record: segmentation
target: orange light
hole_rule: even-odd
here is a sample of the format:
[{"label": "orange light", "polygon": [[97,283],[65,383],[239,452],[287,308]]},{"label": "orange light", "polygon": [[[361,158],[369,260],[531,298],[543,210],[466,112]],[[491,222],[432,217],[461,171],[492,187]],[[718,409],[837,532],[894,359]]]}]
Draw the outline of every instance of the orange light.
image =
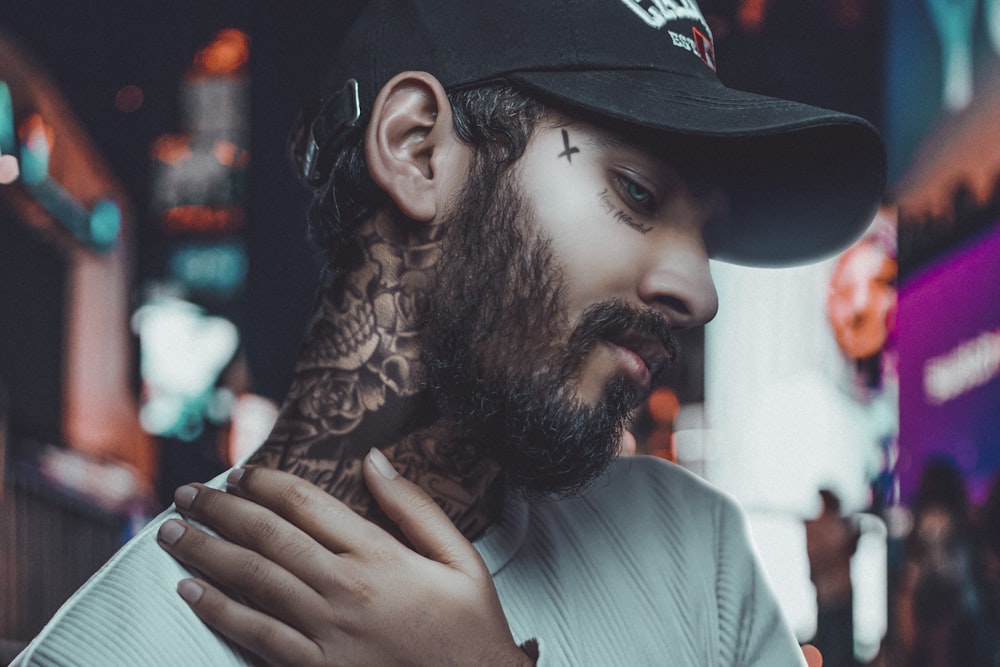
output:
[{"label": "orange light", "polygon": [[54,129],[47,124],[39,113],[33,113],[25,118],[19,126],[18,131],[20,141],[30,150],[51,154],[55,139]]},{"label": "orange light", "polygon": [[186,134],[179,135],[162,135],[156,139],[151,148],[151,152],[153,159],[171,165],[175,165],[192,157],[192,151],[189,144],[190,140],[190,136]]},{"label": "orange light", "polygon": [[739,7],[737,17],[740,27],[747,32],[756,32],[760,30],[765,22],[768,9],[769,0],[742,0]]},{"label": "orange light", "polygon": [[675,421],[680,409],[680,403],[675,393],[671,389],[664,387],[660,387],[653,391],[648,399],[648,407],[650,415],[657,424],[671,424]]},{"label": "orange light", "polygon": [[677,464],[675,437],[673,433],[667,428],[658,428],[650,434],[647,443],[650,454],[656,457],[664,459]]},{"label": "orange light", "polygon": [[232,142],[226,141],[216,141],[213,146],[213,153],[220,164],[227,167],[234,168],[240,168],[245,167],[249,159],[249,153]]},{"label": "orange light", "polygon": [[222,76],[239,74],[248,61],[250,38],[243,32],[232,27],[219,32],[211,43],[197,54],[194,61],[193,75],[209,75]]},{"label": "orange light", "polygon": [[159,219],[165,230],[169,233],[180,233],[189,232],[219,234],[234,232],[242,228],[245,220],[245,210],[239,206],[214,207],[195,205],[184,205],[170,208],[162,213]]}]

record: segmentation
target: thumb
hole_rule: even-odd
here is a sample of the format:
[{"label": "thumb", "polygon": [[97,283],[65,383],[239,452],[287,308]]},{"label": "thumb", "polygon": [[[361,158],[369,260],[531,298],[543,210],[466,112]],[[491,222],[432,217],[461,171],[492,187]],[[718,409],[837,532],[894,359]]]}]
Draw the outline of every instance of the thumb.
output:
[{"label": "thumb", "polygon": [[400,475],[381,451],[374,447],[365,458],[363,473],[367,487],[389,519],[395,523],[417,552],[425,557],[472,575],[481,566],[481,558],[476,550],[454,525],[449,517],[425,491]]}]

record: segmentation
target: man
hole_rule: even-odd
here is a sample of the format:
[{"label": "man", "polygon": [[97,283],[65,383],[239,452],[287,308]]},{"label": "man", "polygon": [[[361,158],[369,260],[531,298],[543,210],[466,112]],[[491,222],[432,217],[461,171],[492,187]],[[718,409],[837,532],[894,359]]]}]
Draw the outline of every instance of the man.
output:
[{"label": "man", "polygon": [[[216,490],[224,482],[180,488],[176,501],[188,518],[206,520],[232,541],[217,540],[169,512],[126,548],[68,604],[16,664],[244,664],[245,654],[201,625],[174,590],[205,620],[235,642],[272,662],[288,664],[517,664],[531,661],[531,638],[540,641],[539,664],[796,665],[803,659],[770,593],[735,503],[678,467],[648,458],[615,459],[624,422],[677,352],[672,331],[708,322],[717,308],[707,257],[767,265],[802,261],[843,248],[867,225],[880,193],[884,166],[880,141],[870,125],[851,116],[724,89],[715,77],[711,34],[694,2],[371,0],[348,35],[324,99],[305,115],[294,139],[296,163],[315,193],[313,233],[330,260],[292,388],[269,442],[230,477],[230,489],[271,507],[265,509]],[[160,546],[207,576],[196,580],[156,545]],[[252,602],[245,606],[222,595],[208,579]],[[426,492],[444,512],[416,504]],[[295,483],[272,468],[309,481]]]}]

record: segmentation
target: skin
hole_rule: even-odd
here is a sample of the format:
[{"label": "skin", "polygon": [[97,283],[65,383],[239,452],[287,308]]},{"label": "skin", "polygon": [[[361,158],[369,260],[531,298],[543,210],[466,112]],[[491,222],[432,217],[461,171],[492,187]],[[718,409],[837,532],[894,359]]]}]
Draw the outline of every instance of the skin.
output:
[{"label": "skin", "polygon": [[[390,210],[380,211],[360,229],[366,262],[338,285],[329,279],[321,292],[291,390],[272,435],[227,495],[195,484],[177,490],[181,513],[217,529],[226,539],[217,539],[183,521],[170,520],[160,529],[160,543],[171,555],[252,603],[243,606],[203,579],[182,580],[178,590],[205,623],[273,664],[317,665],[348,664],[533,664],[513,642],[487,570],[469,542],[494,521],[503,501],[495,461],[466,455],[469,443],[457,442],[434,413],[420,384],[419,350],[414,348],[421,305],[436,286],[434,270],[446,231],[441,225],[467,175],[472,152],[454,136],[448,100],[439,83],[427,73],[407,72],[389,81],[376,100],[366,139],[366,153],[373,178],[410,223],[401,226]],[[594,126],[559,116],[542,122],[515,170],[538,234],[550,242],[552,255],[565,279],[565,320],[570,327],[587,307],[607,298],[655,310],[676,329],[711,320],[718,305],[701,230],[720,212],[720,200],[694,195],[669,164],[669,156],[653,156]],[[586,405],[602,400],[610,380],[623,375],[639,385],[647,381],[642,354],[605,341],[590,349],[571,385],[574,397]]]},{"label": "skin", "polygon": [[[454,456],[463,443],[454,443],[436,422],[414,429],[409,425],[427,420],[428,402],[419,385],[418,308],[428,291],[435,288],[434,273],[444,232],[439,222],[461,186],[471,158],[471,149],[457,140],[447,124],[451,117],[436,112],[447,104],[440,90],[406,77],[388,85],[368,134],[368,155],[373,175],[414,224],[402,229],[385,209],[360,228],[366,263],[346,277],[343,289],[326,280],[300,356],[292,387],[272,435],[249,463],[288,471],[323,488],[363,516],[386,523],[361,480],[361,463],[371,445],[378,446],[405,476],[431,495],[466,536],[473,540],[495,519],[500,506],[500,491],[493,483],[499,471],[493,462]],[[701,230],[719,211],[719,201],[694,197],[665,160],[653,157],[591,125],[560,119],[542,123],[517,167],[519,179],[541,235],[551,240],[554,256],[566,278],[568,322],[576,323],[584,309],[602,299],[616,298],[630,304],[655,308],[677,329],[704,323],[716,314],[717,300]],[[599,346],[586,361],[574,394],[588,405],[598,403],[610,378],[642,363],[634,355],[610,344]],[[618,261],[607,262],[606,248],[614,248]]]}]

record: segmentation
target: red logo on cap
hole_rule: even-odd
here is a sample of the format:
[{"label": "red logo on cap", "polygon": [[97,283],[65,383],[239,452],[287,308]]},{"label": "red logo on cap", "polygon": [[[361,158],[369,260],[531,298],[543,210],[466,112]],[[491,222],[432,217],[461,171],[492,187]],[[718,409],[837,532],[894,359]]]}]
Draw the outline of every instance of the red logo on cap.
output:
[{"label": "red logo on cap", "polygon": [[693,27],[692,29],[696,51],[701,60],[714,71],[716,70],[716,63],[713,43],[710,38],[700,31],[697,27]]}]

